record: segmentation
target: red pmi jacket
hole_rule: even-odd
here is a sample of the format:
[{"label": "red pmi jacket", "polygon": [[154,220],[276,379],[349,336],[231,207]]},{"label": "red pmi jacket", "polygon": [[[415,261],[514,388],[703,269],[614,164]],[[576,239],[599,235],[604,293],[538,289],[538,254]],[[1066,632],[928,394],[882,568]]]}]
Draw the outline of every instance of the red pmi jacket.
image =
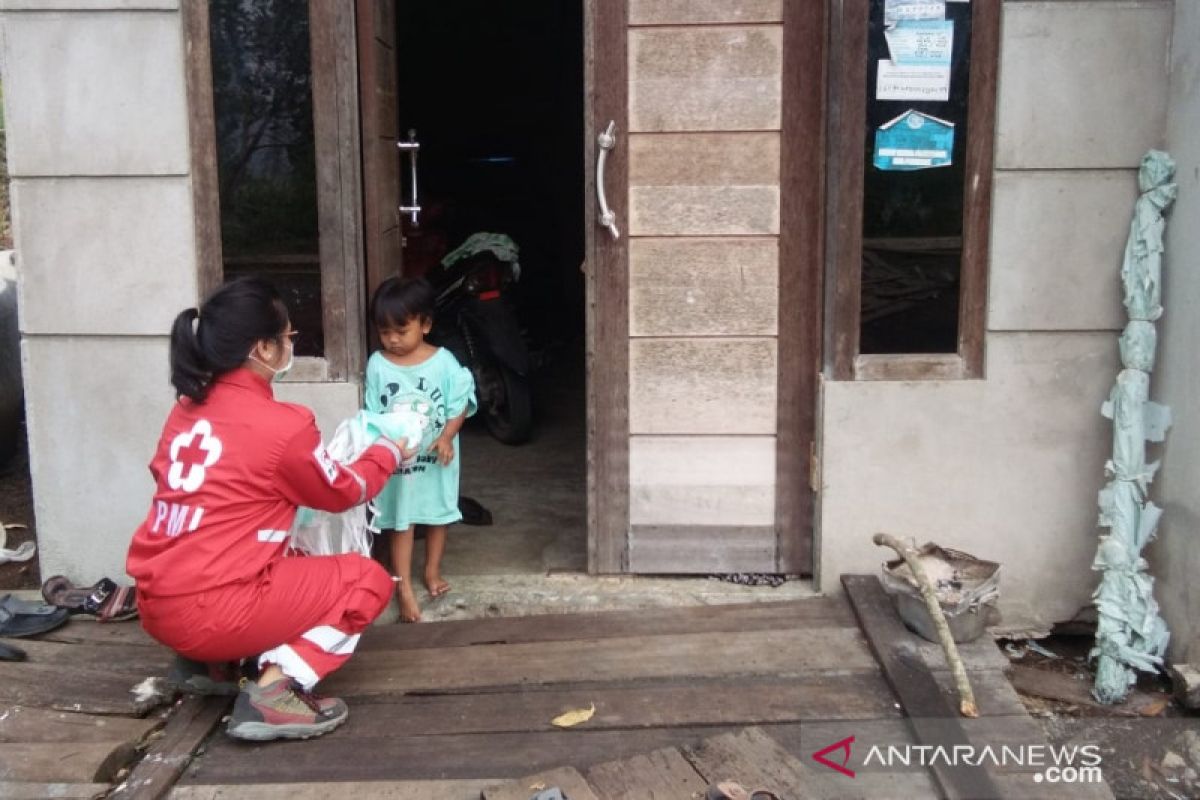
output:
[{"label": "red pmi jacket", "polygon": [[285,553],[288,532],[299,505],[340,512],[377,495],[397,466],[401,453],[395,444],[382,438],[349,467],[338,464],[325,452],[312,412],[303,406],[275,401],[269,382],[244,367],[218,378],[202,405],[183,398],[174,407],[165,424],[150,470],[157,483],[149,514],[134,535],[127,557],[127,572],[136,580],[139,592],[153,597],[189,594],[252,577]]}]

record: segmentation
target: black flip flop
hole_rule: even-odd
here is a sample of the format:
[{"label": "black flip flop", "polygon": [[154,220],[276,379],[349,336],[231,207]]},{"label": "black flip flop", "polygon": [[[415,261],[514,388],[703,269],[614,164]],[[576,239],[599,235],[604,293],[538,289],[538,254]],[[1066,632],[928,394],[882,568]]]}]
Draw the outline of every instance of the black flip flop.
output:
[{"label": "black flip flop", "polygon": [[13,638],[37,635],[56,629],[67,621],[69,614],[67,610],[44,604],[25,601],[10,594],[0,596],[0,636]]}]

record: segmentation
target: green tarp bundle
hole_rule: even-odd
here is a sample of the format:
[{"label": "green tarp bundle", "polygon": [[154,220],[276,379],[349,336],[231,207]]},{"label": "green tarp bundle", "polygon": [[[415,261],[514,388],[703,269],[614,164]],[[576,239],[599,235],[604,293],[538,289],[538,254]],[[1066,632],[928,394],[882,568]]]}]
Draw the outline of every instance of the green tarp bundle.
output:
[{"label": "green tarp bundle", "polygon": [[1162,214],[1175,201],[1174,162],[1166,153],[1151,150],[1143,159],[1138,175],[1140,194],[1136,204],[1120,275],[1124,286],[1124,303],[1130,320],[1119,339],[1122,368],[1101,413],[1113,421],[1113,453],[1105,468],[1109,481],[1099,495],[1100,525],[1109,529],[1101,538],[1092,568],[1103,573],[1094,597],[1099,613],[1096,640],[1090,656],[1096,661],[1096,679],[1092,694],[1103,704],[1123,701],[1136,680],[1136,670],[1153,671],[1160,666],[1170,636],[1153,595],[1153,580],[1140,553],[1154,535],[1162,510],[1148,500],[1148,489],[1159,464],[1146,462],[1146,441],[1162,442],[1171,423],[1170,409],[1149,400],[1150,374],[1154,366],[1156,346],[1155,322],[1161,315],[1161,275],[1165,221]]}]

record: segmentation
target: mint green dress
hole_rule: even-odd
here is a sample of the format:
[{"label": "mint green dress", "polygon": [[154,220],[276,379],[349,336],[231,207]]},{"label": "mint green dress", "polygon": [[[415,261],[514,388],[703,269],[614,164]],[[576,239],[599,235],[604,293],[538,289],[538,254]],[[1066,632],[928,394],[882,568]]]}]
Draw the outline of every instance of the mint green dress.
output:
[{"label": "mint green dress", "polygon": [[447,423],[465,413],[469,416],[476,412],[473,376],[446,348],[439,348],[437,352],[423,363],[411,366],[395,365],[380,352],[373,353],[368,362],[366,373],[365,406],[368,411],[385,412],[400,405],[427,407],[430,411],[430,425],[415,463],[400,467],[374,501],[378,514],[374,523],[381,529],[404,530],[415,524],[442,525],[457,522],[462,518],[458,505],[460,466],[459,441],[457,435],[453,442],[455,457],[447,466],[440,465],[435,454],[427,453],[429,446],[443,431]]}]

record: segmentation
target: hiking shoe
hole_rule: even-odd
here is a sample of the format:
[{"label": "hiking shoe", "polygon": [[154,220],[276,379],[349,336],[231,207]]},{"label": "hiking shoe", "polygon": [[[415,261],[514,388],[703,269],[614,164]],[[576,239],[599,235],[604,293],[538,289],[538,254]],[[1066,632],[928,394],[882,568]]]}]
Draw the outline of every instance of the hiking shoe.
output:
[{"label": "hiking shoe", "polygon": [[348,708],[341,699],[319,697],[305,690],[292,680],[285,678],[263,687],[247,681],[237,698],[226,729],[229,736],[243,740],[262,741],[280,738],[306,739],[329,732],[345,721],[348,716]]},{"label": "hiking shoe", "polygon": [[206,664],[176,655],[168,674],[168,683],[175,690],[187,694],[205,696],[211,695],[230,696],[239,693],[238,676],[234,665],[227,663]]}]

